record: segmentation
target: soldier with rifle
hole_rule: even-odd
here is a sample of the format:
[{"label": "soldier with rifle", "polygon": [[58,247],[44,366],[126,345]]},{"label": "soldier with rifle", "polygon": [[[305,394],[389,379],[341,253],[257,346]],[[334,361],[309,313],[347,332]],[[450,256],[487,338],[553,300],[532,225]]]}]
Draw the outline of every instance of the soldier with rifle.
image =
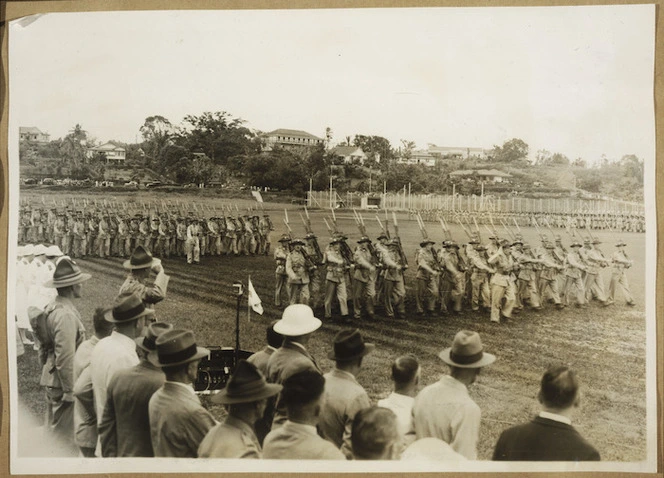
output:
[{"label": "soldier with rifle", "polygon": [[347,302],[347,289],[346,285],[347,265],[340,251],[340,238],[333,238],[323,256],[323,262],[326,267],[326,281],[324,305],[325,311],[325,319],[332,319],[332,304],[335,296],[339,303],[341,318],[342,321],[347,321],[349,313]]},{"label": "soldier with rifle", "polygon": [[280,307],[282,306],[282,290],[286,289],[285,285],[287,284],[288,276],[285,265],[290,250],[289,246],[291,239],[290,235],[285,234],[278,240],[278,245],[274,250],[274,259],[276,263],[275,280],[275,293],[274,298],[275,302],[275,306]]},{"label": "soldier with rifle", "polygon": [[310,296],[309,290],[310,276],[310,272],[317,267],[304,251],[304,240],[296,239],[291,242],[292,249],[287,258],[285,268],[288,276],[289,304],[303,304],[308,305]]}]

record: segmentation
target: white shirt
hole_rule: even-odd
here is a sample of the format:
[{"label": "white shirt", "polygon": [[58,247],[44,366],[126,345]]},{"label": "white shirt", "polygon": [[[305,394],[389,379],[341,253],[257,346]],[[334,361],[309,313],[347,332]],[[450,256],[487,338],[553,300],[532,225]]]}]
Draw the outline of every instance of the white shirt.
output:
[{"label": "white shirt", "polygon": [[98,423],[100,423],[102,418],[107,396],[107,388],[113,375],[119,370],[132,367],[139,364],[139,360],[136,350],[136,344],[134,340],[114,330],[111,335],[99,341],[93,351],[90,365],[90,369],[97,415]]},{"label": "white shirt", "polygon": [[394,392],[393,392],[386,398],[378,401],[377,406],[387,408],[394,412],[397,417],[398,427],[399,432],[403,439],[408,433],[413,431],[412,412],[414,400],[414,397],[412,397]]},{"label": "white shirt", "polygon": [[540,411],[539,415],[542,419],[543,418],[563,423],[570,425],[572,424],[571,420],[567,417],[557,414],[549,412],[544,411]]},{"label": "white shirt", "polygon": [[437,382],[424,388],[415,399],[413,407],[413,421],[417,438],[433,437],[438,438],[451,445],[454,450],[472,461],[477,458],[477,444],[479,436],[481,413],[479,406],[472,400],[465,385],[449,375],[445,375]]}]

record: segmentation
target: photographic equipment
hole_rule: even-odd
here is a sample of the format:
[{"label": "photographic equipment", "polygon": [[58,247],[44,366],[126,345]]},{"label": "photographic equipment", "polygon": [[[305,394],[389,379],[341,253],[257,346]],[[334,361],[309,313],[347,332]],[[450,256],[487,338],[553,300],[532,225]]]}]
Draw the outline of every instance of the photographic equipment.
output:
[{"label": "photographic equipment", "polygon": [[235,333],[236,339],[235,347],[206,346],[210,351],[210,356],[199,361],[197,377],[194,383],[194,389],[197,394],[208,394],[223,389],[234,370],[239,360],[248,358],[254,352],[240,350],[239,329],[239,319],[241,302],[244,292],[242,283],[237,282],[233,284],[234,292],[237,298]]},{"label": "photographic equipment", "polygon": [[[209,346],[205,348],[210,349],[210,356],[201,360],[198,366],[198,374],[194,386],[195,392],[203,394],[220,390],[224,388],[237,363],[235,349],[230,347]],[[238,350],[238,355],[239,359],[246,359],[253,353],[251,352]]]}]

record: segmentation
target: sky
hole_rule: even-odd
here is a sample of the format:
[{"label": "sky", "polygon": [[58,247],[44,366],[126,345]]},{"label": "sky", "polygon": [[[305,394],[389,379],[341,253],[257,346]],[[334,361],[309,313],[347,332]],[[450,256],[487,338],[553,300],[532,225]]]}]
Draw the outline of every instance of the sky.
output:
[{"label": "sky", "polygon": [[610,161],[632,153],[647,161],[654,159],[655,128],[653,91],[655,7],[651,5],[554,7],[345,9],[258,11],[206,11],[57,13],[41,16],[27,26],[12,22],[9,39],[11,137],[17,138],[17,126],[35,126],[55,138],[63,137],[77,122],[101,143],[112,139],[131,143],[141,139],[139,129],[147,116],[160,115],[179,125],[185,115],[220,110],[247,121],[247,127],[266,132],[279,128],[300,129],[324,138],[326,126],[333,130],[333,145],[357,134],[384,136],[397,148],[402,140],[414,141],[421,150],[429,145],[490,148],[517,137],[529,144],[532,157],[540,148],[593,162],[605,155]]}]

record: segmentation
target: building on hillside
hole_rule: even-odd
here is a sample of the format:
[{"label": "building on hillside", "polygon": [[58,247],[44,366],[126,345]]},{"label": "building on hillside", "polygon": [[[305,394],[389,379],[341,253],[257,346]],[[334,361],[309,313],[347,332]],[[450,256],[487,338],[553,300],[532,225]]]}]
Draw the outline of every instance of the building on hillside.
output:
[{"label": "building on hillside", "polygon": [[106,164],[111,165],[124,165],[126,160],[126,151],[124,147],[113,142],[108,142],[99,146],[88,148],[87,153],[88,160],[97,154],[103,153],[106,158]]},{"label": "building on hillside", "polygon": [[352,146],[336,146],[330,150],[330,154],[342,158],[344,163],[352,163],[357,161],[362,165],[368,158],[367,156],[360,147]]},{"label": "building on hillside", "polygon": [[429,144],[428,147],[429,152],[439,155],[444,158],[450,158],[467,159],[474,157],[481,159],[485,159],[487,156],[487,152],[485,149],[477,147],[456,147],[438,146],[434,144]]},{"label": "building on hillside", "polygon": [[49,142],[50,134],[44,133],[36,127],[19,127],[19,136],[21,141],[26,140],[26,141],[43,142],[41,143]]},{"label": "building on hillside", "polygon": [[450,173],[450,178],[472,179],[476,179],[480,181],[489,181],[496,183],[504,182],[513,175],[494,169],[488,170],[480,169],[478,170],[458,170]]},{"label": "building on hillside", "polygon": [[418,164],[423,165],[428,167],[432,167],[436,165],[436,156],[430,152],[426,150],[416,150],[412,151],[410,157],[408,158],[401,157],[397,159],[397,163],[406,164]]},{"label": "building on hillside", "polygon": [[304,131],[287,129],[278,129],[262,135],[264,143],[264,151],[270,151],[277,147],[293,151],[300,151],[315,147],[324,143],[323,139]]}]

